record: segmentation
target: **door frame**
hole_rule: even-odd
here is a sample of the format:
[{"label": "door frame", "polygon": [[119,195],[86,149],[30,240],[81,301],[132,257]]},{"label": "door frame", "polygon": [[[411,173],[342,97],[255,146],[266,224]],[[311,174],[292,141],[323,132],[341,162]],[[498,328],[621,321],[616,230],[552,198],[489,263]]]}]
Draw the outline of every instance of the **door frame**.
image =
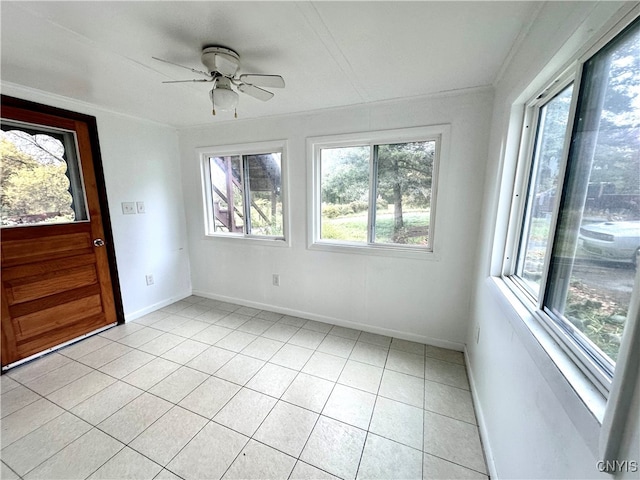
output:
[{"label": "door frame", "polygon": [[106,186],[102,164],[96,117],[13,97],[5,95],[0,95],[0,103],[2,107],[9,106],[33,112],[46,114],[83,122],[87,125],[89,134],[97,187],[103,227],[109,267],[114,303],[116,312],[117,324],[125,324],[125,319],[115,253],[115,249],[107,197]]}]

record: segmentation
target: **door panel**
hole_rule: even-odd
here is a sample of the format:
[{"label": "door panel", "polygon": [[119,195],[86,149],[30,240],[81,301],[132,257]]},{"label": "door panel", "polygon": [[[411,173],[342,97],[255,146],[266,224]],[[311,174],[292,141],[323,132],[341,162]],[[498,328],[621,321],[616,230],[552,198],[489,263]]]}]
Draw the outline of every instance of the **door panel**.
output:
[{"label": "door panel", "polygon": [[[24,265],[46,260],[71,256],[84,253],[93,254],[92,233],[88,225],[80,225],[48,226],[5,228],[2,232],[2,269],[16,265]],[[61,231],[70,233],[57,233]],[[30,238],[33,234],[36,238]]]},{"label": "door panel", "polygon": [[[111,273],[113,262],[109,257],[113,249],[101,242],[95,241],[106,239],[103,219],[89,126],[85,121],[4,105],[3,97],[2,119],[4,131],[11,130],[13,136],[4,135],[22,148],[24,153],[13,155],[31,166],[31,170],[21,174],[27,179],[34,172],[58,161],[65,171],[64,160],[68,163],[65,174],[69,179],[69,212],[50,212],[28,211],[37,200],[27,198],[24,203],[32,202],[25,208],[18,200],[11,204],[3,199],[3,216],[7,210],[14,216],[3,218],[1,245],[2,281],[2,365],[5,366],[119,321]],[[64,144],[64,153],[48,155],[47,146],[36,145],[38,137],[54,143]]]},{"label": "door panel", "polygon": [[5,284],[8,291],[8,300],[10,305],[37,299],[57,293],[66,289],[73,289],[97,283],[97,273],[94,265],[89,265],[68,269],[55,270],[42,275],[19,278],[14,281],[9,281]]}]

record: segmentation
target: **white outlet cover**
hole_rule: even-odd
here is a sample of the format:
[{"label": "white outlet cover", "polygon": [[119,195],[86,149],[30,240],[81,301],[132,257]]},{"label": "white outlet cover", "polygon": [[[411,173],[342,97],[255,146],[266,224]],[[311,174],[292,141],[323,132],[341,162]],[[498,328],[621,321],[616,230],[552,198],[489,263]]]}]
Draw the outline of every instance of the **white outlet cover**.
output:
[{"label": "white outlet cover", "polygon": [[122,202],[122,210],[123,214],[127,215],[130,214],[136,214],[136,206],[134,202]]},{"label": "white outlet cover", "polygon": [[138,214],[142,214],[146,213],[144,201],[139,201],[137,202],[136,203],[137,212]]}]

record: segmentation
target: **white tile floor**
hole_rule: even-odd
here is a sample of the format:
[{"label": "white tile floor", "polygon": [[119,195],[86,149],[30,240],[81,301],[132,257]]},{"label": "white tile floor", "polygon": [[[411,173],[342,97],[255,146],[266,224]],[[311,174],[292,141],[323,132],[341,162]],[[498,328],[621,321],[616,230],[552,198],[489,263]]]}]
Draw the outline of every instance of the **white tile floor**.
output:
[{"label": "white tile floor", "polygon": [[488,478],[463,360],[461,353],[350,329],[206,299],[194,296],[14,369],[1,377],[1,479],[232,479],[236,478],[289,479],[377,479]]}]

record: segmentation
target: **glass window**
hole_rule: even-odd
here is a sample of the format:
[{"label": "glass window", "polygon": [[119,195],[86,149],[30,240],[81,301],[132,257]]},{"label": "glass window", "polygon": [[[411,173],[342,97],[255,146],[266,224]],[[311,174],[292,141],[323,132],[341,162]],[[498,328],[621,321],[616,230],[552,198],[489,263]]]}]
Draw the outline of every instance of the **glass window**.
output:
[{"label": "glass window", "polygon": [[216,155],[204,153],[205,196],[208,200],[206,207],[207,213],[208,233],[238,236],[271,237],[284,240],[284,212],[282,164],[282,152],[275,151],[271,153],[258,153],[230,155]]},{"label": "glass window", "polygon": [[244,233],[244,216],[243,191],[241,173],[241,156],[227,156],[225,157],[210,157],[210,173],[213,199],[214,227],[214,232]]},{"label": "glass window", "polygon": [[437,136],[427,140],[391,143],[365,141],[358,145],[356,141],[347,146],[321,145],[316,148],[316,169],[318,173],[319,203],[319,241],[332,244],[369,245],[386,245],[393,247],[432,249],[432,232],[434,188],[434,174],[440,140]]},{"label": "glass window", "polygon": [[[526,292],[533,295],[544,312],[541,320],[555,335],[604,392],[609,389],[627,319],[640,249],[640,88],[640,22],[636,22],[583,64],[579,93],[570,84],[547,101],[537,102],[532,108],[536,118],[534,134],[530,136],[533,146],[527,150],[531,159],[527,187],[527,200],[520,230],[518,253],[513,272]],[[566,127],[573,122],[572,132]]]},{"label": "glass window", "polygon": [[429,246],[429,229],[432,191],[432,179],[436,142],[432,141],[379,145],[375,147],[374,154],[377,161],[377,176],[374,242],[380,243]]},{"label": "glass window", "polygon": [[248,187],[250,206],[250,231],[255,235],[282,237],[284,233],[283,214],[281,163],[281,153],[276,153],[251,155],[245,157],[245,183]]},{"label": "glass window", "polygon": [[322,149],[320,153],[321,187],[321,239],[367,243],[369,201],[369,164],[370,146],[356,146]]},{"label": "glass window", "polygon": [[545,307],[562,326],[611,374],[617,357],[633,287],[636,255],[640,247],[640,89],[640,28],[636,25],[585,63],[576,121],[568,163],[563,200],[558,221],[556,240],[553,251]]},{"label": "glass window", "polygon": [[559,196],[558,181],[566,135],[573,85],[569,85],[539,108],[535,144],[527,197],[527,206],[524,219],[516,274],[523,280],[526,287],[536,298],[539,294],[545,261],[550,245],[552,219]]},{"label": "glass window", "polygon": [[84,194],[79,167],[75,154],[75,135],[71,132],[52,130],[45,130],[35,127],[3,121],[0,133],[0,155],[2,171],[1,180],[1,212],[2,226],[11,226],[75,222],[88,220]]}]

